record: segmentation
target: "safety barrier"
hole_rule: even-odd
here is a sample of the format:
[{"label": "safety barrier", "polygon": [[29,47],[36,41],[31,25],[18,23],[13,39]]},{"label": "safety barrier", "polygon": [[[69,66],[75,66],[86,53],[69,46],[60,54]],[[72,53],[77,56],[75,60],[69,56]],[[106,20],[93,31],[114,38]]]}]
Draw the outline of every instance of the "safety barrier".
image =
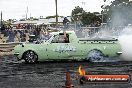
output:
[{"label": "safety barrier", "polygon": [[13,54],[12,51],[15,46],[19,44],[22,44],[18,42],[19,43],[0,43],[0,56],[7,55],[12,55]]}]

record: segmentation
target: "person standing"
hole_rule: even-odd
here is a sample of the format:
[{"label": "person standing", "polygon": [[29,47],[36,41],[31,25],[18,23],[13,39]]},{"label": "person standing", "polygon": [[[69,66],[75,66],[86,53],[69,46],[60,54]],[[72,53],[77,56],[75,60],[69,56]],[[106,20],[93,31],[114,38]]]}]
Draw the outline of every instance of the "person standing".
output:
[{"label": "person standing", "polygon": [[14,42],[15,36],[15,34],[14,29],[13,31],[11,27],[9,31],[8,42]]},{"label": "person standing", "polygon": [[42,29],[39,34],[39,40],[41,41],[45,40],[45,33]]},{"label": "person standing", "polygon": [[63,21],[64,29],[68,29],[69,22],[70,22],[67,18],[66,16]]},{"label": "person standing", "polygon": [[51,34],[47,31],[45,33],[45,39],[46,41],[50,39],[51,38]]}]

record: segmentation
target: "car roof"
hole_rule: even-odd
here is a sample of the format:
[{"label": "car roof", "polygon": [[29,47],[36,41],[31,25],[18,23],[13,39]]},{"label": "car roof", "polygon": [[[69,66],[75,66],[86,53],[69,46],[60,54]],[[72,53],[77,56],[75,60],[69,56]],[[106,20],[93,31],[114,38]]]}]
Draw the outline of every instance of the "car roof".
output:
[{"label": "car roof", "polygon": [[[56,35],[60,33],[64,33],[64,31],[60,31],[58,32],[53,32],[49,34]],[[65,31],[67,33],[76,33],[73,31]]]}]

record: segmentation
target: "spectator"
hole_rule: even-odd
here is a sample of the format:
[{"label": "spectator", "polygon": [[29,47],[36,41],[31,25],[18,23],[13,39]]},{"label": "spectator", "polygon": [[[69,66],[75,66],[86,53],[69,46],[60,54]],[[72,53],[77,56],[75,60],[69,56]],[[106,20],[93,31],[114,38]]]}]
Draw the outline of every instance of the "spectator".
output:
[{"label": "spectator", "polygon": [[51,37],[51,36],[48,31],[47,33],[46,31],[45,36],[45,40],[49,40]]},{"label": "spectator", "polygon": [[14,42],[15,36],[15,34],[14,29],[13,31],[11,27],[9,31],[8,42]]},{"label": "spectator", "polygon": [[27,29],[30,29],[30,24],[27,24]]},{"label": "spectator", "polygon": [[23,35],[21,39],[21,42],[25,42],[26,40],[26,34],[24,32]]},{"label": "spectator", "polygon": [[29,31],[27,30],[25,30],[26,40],[27,43],[29,39]]},{"label": "spectator", "polygon": [[41,29],[39,37],[40,41],[46,40],[45,39],[45,34]]},{"label": "spectator", "polygon": [[33,29],[32,28],[33,32],[33,36],[34,34],[36,39],[38,35],[37,33],[37,30]]},{"label": "spectator", "polygon": [[36,32],[36,36],[38,39],[41,29],[39,27],[37,27],[35,28]]},{"label": "spectator", "polygon": [[68,25],[70,21],[66,18],[68,17],[65,17],[63,21],[64,29],[68,29]]},{"label": "spectator", "polygon": [[2,24],[1,29],[1,33],[2,31],[3,35],[6,28],[4,24]]},{"label": "spectator", "polygon": [[16,29],[20,29],[21,28],[21,24],[18,24],[16,27]]},{"label": "spectator", "polygon": [[9,27],[5,29],[5,35],[3,36],[8,37],[9,36],[9,32],[10,28]]},{"label": "spectator", "polygon": [[34,35],[34,33],[33,29],[29,29],[29,33],[30,35]]},{"label": "spectator", "polygon": [[95,24],[95,27],[99,27],[101,25],[99,21],[98,20]]},{"label": "spectator", "polygon": [[17,30],[16,37],[17,38],[19,42],[21,42],[20,35],[20,34]]}]

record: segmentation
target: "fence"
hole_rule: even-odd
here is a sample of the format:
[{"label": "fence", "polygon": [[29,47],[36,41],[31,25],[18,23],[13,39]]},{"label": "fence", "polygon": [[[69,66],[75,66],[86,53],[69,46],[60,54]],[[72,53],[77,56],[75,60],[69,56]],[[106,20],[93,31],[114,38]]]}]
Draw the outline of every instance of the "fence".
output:
[{"label": "fence", "polygon": [[82,33],[84,33],[86,37],[90,37],[94,34],[97,33],[100,34],[98,33],[103,33],[104,31],[112,35],[113,36],[119,36],[125,27],[125,26],[109,27],[105,26],[101,26],[99,27],[81,27]]},{"label": "fence", "polygon": [[82,32],[86,33],[85,34],[85,36],[91,36],[93,34],[97,33],[100,29],[100,27],[81,27]]},{"label": "fence", "polygon": [[[13,43],[6,43],[6,41],[5,43],[6,39],[2,34],[1,37],[3,40],[0,41],[5,41],[3,42],[1,42],[0,45],[0,56],[7,55],[12,55],[13,54],[12,51],[15,46],[22,43],[19,43],[21,42],[16,41]],[[97,32],[99,28],[97,27],[83,27],[81,28],[82,30],[83,31],[89,35],[91,35],[93,33]],[[86,35],[85,34],[85,36],[86,36]]]},{"label": "fence", "polygon": [[[0,56],[3,55],[11,55],[12,53],[13,48],[17,45],[20,44],[21,44],[21,43],[17,41],[18,42],[10,43],[0,43]],[[85,37],[91,36],[91,35],[96,33],[103,29],[104,28],[98,27],[81,27],[81,31],[83,35],[83,32]],[[119,33],[120,30],[123,30],[124,27],[117,27],[119,28],[115,28],[113,32],[114,33]],[[109,29],[107,30],[111,30],[113,29]],[[75,28],[74,30],[76,30]],[[118,31],[118,29],[119,29],[119,30]],[[3,38],[4,38],[4,37],[3,36]]]}]

